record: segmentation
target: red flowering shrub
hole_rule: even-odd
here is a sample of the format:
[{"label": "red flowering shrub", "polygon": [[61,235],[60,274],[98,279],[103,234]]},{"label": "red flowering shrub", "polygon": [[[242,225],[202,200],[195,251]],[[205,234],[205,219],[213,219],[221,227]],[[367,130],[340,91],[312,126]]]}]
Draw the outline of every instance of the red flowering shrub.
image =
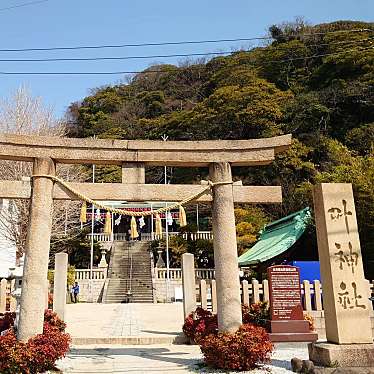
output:
[{"label": "red flowering shrub", "polygon": [[4,374],[14,374],[25,373],[25,374],[34,373],[29,369],[29,364],[32,359],[32,353],[27,344],[28,343],[18,342],[14,333],[12,329],[4,335],[0,337],[0,372]]},{"label": "red flowering shrub", "polygon": [[46,326],[45,325],[48,324],[49,326],[57,328],[60,332],[64,332],[66,327],[66,323],[59,318],[56,313],[55,313],[51,310],[47,309],[49,310],[45,310],[44,318],[44,330]]},{"label": "red flowering shrub", "polygon": [[309,330],[311,331],[315,331],[315,326],[313,317],[309,314],[308,313],[304,313],[304,320],[308,321],[309,325]]},{"label": "red flowering shrub", "polygon": [[265,329],[251,324],[246,324],[241,326],[237,332],[233,333],[223,333],[213,334],[203,337],[199,341],[200,349],[204,356],[204,362],[209,366],[216,368],[228,370],[236,370],[241,371],[254,369],[259,364],[268,362],[273,349],[273,345]]},{"label": "red flowering shrub", "polygon": [[[218,333],[218,323],[217,316],[209,311],[199,307],[187,317],[183,326],[183,331],[186,336],[196,343],[198,343],[199,339],[210,334],[214,334]],[[257,303],[248,305],[244,304],[242,306],[242,312],[243,324],[247,324],[249,323],[266,328],[267,322],[270,318],[268,306],[267,302],[259,302]]]},{"label": "red flowering shrub", "polygon": [[200,307],[198,307],[195,312],[191,313],[185,320],[183,327],[183,331],[185,335],[198,344],[199,339],[209,334],[213,334],[218,332],[218,327],[217,316],[206,310]]},{"label": "red flowering shrub", "polygon": [[69,334],[64,334],[65,323],[59,319],[57,315],[51,311],[46,311],[43,333],[32,338],[26,343],[17,341],[14,331],[10,330],[6,335],[0,337],[0,373],[5,374],[31,374],[43,372],[54,368],[55,362],[59,359],[65,356],[69,349],[70,339]]},{"label": "red flowering shrub", "polygon": [[0,319],[0,333],[6,330],[7,330],[14,325],[14,322],[16,317],[16,313],[12,312],[6,312]]},{"label": "red flowering shrub", "polygon": [[245,304],[242,305],[242,312],[243,324],[247,324],[249,323],[266,328],[268,324],[268,320],[270,320],[270,313],[267,302],[257,302],[249,305]]},{"label": "red flowering shrub", "polygon": [[48,309],[53,309],[53,294],[49,292],[48,295]]}]

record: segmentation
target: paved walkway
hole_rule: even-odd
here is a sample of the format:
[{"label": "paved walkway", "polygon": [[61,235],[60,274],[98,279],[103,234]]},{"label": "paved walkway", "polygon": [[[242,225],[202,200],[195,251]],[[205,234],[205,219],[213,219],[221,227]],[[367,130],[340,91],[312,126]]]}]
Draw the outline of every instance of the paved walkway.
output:
[{"label": "paved walkway", "polygon": [[76,304],[68,304],[65,318],[67,325],[67,331],[73,338],[73,343],[77,344],[94,343],[106,343],[112,344],[121,341],[115,338],[134,337],[142,337],[145,345],[147,343],[145,338],[161,343],[170,343],[177,337],[181,335],[181,330],[183,323],[183,307],[182,303],[167,304],[143,304],[139,303],[129,304],[97,304],[80,303]]},{"label": "paved walkway", "polygon": [[[102,374],[111,373],[218,373],[219,371],[206,370],[202,366],[202,357],[198,346],[169,344],[181,333],[183,321],[183,307],[181,303],[169,304],[81,304],[67,304],[66,322],[68,327],[67,331],[73,336],[73,347],[67,357],[58,363],[58,367],[65,373],[78,373],[83,374],[98,373]],[[308,359],[306,344],[278,344],[273,356],[272,363],[265,368],[256,370],[250,373],[269,373],[269,368],[273,374],[291,373],[290,368],[290,358],[295,357],[303,359]],[[132,345],[131,339],[136,340],[137,345]],[[123,344],[112,344],[118,342]]]},{"label": "paved walkway", "polygon": [[[182,345],[149,345],[145,346],[111,346],[104,348],[80,347],[72,350],[67,357],[59,362],[58,366],[65,374],[72,373],[88,374],[95,373],[105,374],[108,373],[178,373],[220,373],[220,371],[209,370],[202,367],[202,357],[198,346]],[[280,374],[293,373],[290,369],[290,359],[295,356],[302,359],[308,359],[307,349],[305,344],[297,344],[287,344],[277,345],[273,357],[271,364],[261,369],[257,369],[250,372],[251,374],[264,373],[269,374],[269,368],[271,373]]]}]

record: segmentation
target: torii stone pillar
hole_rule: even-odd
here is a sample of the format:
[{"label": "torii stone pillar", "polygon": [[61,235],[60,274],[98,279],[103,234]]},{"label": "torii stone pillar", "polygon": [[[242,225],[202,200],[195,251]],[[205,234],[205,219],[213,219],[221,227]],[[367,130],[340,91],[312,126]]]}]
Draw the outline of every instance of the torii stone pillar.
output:
[{"label": "torii stone pillar", "polygon": [[[213,186],[213,196],[212,213],[213,231],[214,259],[216,275],[217,295],[217,305],[218,327],[220,332],[235,332],[242,323],[242,318],[240,292],[240,285],[238,263],[236,233],[234,210],[233,189],[233,184],[227,184]],[[224,182],[232,180],[231,167],[229,163],[225,162],[223,163],[211,163],[209,169],[209,174],[212,182]]]},{"label": "torii stone pillar", "polygon": [[[21,299],[20,306],[20,317],[18,329],[18,340],[25,341],[32,337],[43,332],[43,328],[45,301],[45,296],[47,284],[47,277],[49,257],[50,240],[52,223],[53,196],[53,182],[50,178],[37,177],[33,179],[32,195],[30,209],[30,217],[26,243],[26,253],[24,267]],[[34,160],[33,171],[34,175],[42,174],[55,175],[55,165],[52,159],[48,158],[39,158]]]},{"label": "torii stone pillar", "polygon": [[144,164],[142,163],[130,162],[126,162],[122,164],[122,183],[129,184],[144,184],[145,182],[145,171]]}]

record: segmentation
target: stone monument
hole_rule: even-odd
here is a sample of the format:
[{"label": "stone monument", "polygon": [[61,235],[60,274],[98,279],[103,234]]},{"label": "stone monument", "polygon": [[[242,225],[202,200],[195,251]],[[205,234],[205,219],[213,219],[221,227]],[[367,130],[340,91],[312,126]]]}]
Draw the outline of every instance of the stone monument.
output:
[{"label": "stone monument", "polygon": [[299,270],[296,266],[283,265],[269,267],[267,271],[269,284],[270,308],[271,319],[270,324],[270,339],[274,342],[316,341],[318,337],[316,333],[310,332],[308,321],[304,320],[301,298],[300,279]]},{"label": "stone monument", "polygon": [[337,365],[343,367],[374,367],[374,349],[370,318],[371,307],[369,303],[369,295],[367,282],[364,277],[363,267],[353,194],[351,184],[328,184],[323,183],[314,187],[314,203],[319,255],[322,281],[327,343],[314,343],[309,345],[309,355],[311,360],[320,365],[325,366]]}]

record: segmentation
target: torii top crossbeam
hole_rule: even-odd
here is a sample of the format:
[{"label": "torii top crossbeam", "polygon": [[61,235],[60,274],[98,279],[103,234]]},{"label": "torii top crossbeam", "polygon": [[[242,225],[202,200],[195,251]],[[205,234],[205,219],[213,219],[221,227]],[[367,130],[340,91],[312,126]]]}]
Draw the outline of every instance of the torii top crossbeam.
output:
[{"label": "torii top crossbeam", "polygon": [[291,135],[286,135],[269,138],[245,140],[186,141],[173,141],[133,140],[116,140],[83,138],[85,139],[20,135],[0,134],[0,159],[27,161],[32,161],[36,158],[50,158],[59,163],[70,163],[120,165],[125,162],[138,162],[154,166],[178,166],[205,167],[214,162],[228,162],[233,166],[249,166],[269,164],[274,160],[275,154],[286,149],[291,143]]}]

